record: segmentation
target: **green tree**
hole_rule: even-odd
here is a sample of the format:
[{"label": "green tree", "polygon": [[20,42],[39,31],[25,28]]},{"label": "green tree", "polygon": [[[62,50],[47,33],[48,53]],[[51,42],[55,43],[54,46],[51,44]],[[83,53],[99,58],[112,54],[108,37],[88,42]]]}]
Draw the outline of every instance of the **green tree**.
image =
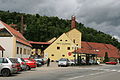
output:
[{"label": "green tree", "polygon": [[109,61],[108,53],[106,51],[105,53],[104,62],[103,60],[104,63]]}]

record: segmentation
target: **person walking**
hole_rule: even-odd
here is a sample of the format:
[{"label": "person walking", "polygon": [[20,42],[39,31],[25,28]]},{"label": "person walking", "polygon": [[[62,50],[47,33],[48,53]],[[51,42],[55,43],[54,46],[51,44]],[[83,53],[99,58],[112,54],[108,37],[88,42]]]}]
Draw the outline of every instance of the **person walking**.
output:
[{"label": "person walking", "polygon": [[48,58],[47,63],[47,68],[50,64],[50,58]]}]

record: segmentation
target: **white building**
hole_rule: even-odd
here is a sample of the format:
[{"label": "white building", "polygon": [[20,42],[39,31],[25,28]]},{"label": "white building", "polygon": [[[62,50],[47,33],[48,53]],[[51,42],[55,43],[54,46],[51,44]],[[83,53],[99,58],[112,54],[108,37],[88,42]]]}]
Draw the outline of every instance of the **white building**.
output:
[{"label": "white building", "polygon": [[5,50],[3,56],[4,57],[25,57],[23,58],[28,57],[31,55],[31,48],[32,46],[30,44],[19,31],[17,31],[5,23],[1,21],[0,22],[0,44]]}]

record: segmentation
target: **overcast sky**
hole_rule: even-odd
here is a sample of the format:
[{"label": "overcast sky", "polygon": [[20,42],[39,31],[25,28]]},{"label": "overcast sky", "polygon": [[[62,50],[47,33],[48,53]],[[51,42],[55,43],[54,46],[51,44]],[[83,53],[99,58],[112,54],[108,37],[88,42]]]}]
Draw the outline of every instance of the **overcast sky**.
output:
[{"label": "overcast sky", "polygon": [[0,10],[6,10],[20,12],[30,13],[35,14],[37,13],[41,15],[52,16],[58,16],[60,18],[66,19],[70,19],[72,15],[75,15],[77,19],[78,22],[82,22],[86,26],[91,27],[97,30],[99,30],[106,33],[113,35],[111,36],[116,36],[118,39],[120,36],[120,0],[0,0]]}]

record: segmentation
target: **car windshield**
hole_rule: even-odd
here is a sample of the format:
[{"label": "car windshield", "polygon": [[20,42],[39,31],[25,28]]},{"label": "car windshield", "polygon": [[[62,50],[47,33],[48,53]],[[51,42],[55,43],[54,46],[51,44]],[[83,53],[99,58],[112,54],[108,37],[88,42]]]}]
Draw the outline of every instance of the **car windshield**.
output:
[{"label": "car windshield", "polygon": [[9,58],[9,60],[13,63],[20,63],[16,60],[18,59],[13,58]]},{"label": "car windshield", "polygon": [[58,61],[67,61],[67,59],[63,58],[62,58]]}]

